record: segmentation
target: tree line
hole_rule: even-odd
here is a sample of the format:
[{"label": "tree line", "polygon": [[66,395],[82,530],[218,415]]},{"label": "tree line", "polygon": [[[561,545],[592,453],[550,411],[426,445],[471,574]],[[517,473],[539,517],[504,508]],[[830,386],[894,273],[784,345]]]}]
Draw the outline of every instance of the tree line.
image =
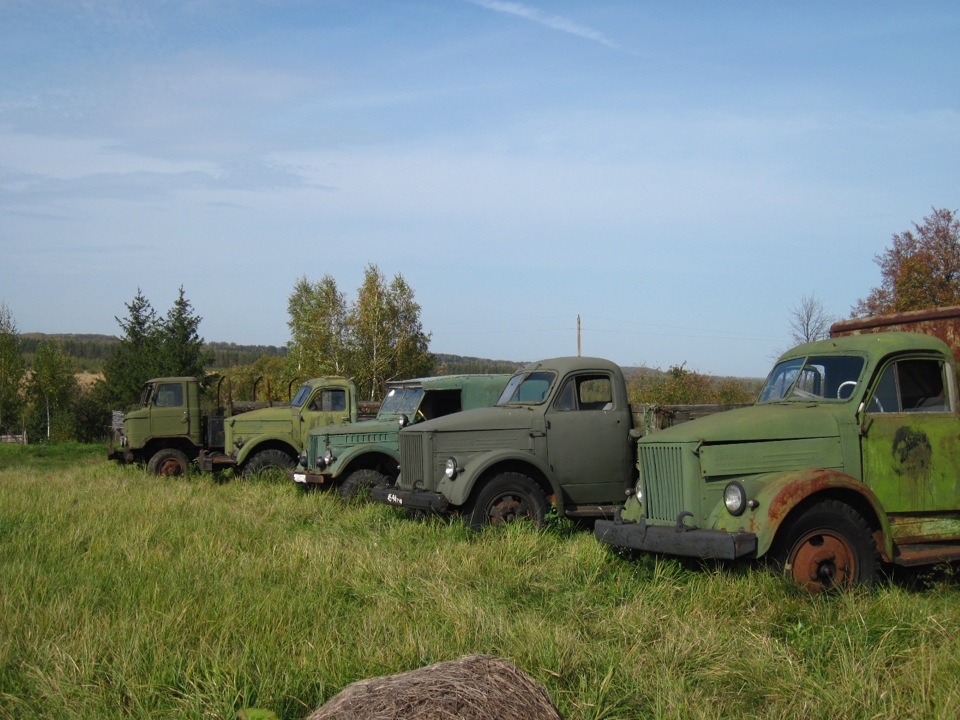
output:
[{"label": "tree line", "polygon": [[[304,276],[296,281],[288,299],[290,342],[285,350],[264,346],[264,352],[243,350],[230,343],[207,344],[199,334],[200,320],[180,287],[178,298],[165,315],[159,316],[139,290],[127,307],[127,316],[116,319],[123,333],[100,359],[96,341],[82,335],[67,340],[21,337],[9,307],[0,303],[0,434],[27,432],[31,439],[99,441],[109,424],[110,410],[127,409],[137,402],[143,382],[152,377],[190,375],[214,383],[233,400],[266,399],[288,401],[291,389],[302,380],[325,375],[353,377],[363,398],[378,400],[388,380],[468,372],[512,372],[517,363],[446,355],[436,356],[429,352],[430,334],[424,331],[413,290],[399,273],[389,283],[375,264],[369,264],[355,298],[350,301],[330,274],[313,283]],[[851,317],[955,305],[960,305],[960,222],[955,211],[936,208],[910,231],[893,234],[891,245],[873,259],[881,268],[881,284],[853,307]],[[757,389],[749,381],[705,376],[679,364],[662,371],[643,372],[631,379],[631,401],[667,404],[731,403],[751,401]],[[805,342],[827,336],[831,319],[816,296],[810,295],[791,311],[790,325],[795,341]],[[76,374],[85,358],[102,362],[102,375],[90,385],[81,385]]]}]

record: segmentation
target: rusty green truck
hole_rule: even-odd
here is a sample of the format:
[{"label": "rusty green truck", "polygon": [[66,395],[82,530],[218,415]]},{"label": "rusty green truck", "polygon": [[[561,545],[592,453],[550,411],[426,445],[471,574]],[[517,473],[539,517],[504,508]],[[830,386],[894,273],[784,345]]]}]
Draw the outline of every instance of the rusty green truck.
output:
[{"label": "rusty green truck", "polygon": [[910,567],[960,558],[960,424],[956,351],[960,345],[960,307],[847,320],[833,325],[830,339],[801,345],[782,355],[771,371],[755,405],[682,425],[637,441],[638,477],[635,488],[613,519],[595,524],[596,539],[612,545],[642,551],[705,558],[768,558],[799,586],[812,592],[874,581],[881,562]]},{"label": "rusty green truck", "polygon": [[459,412],[494,405],[510,376],[491,374],[474,375],[458,374],[389,382],[377,418],[349,425],[333,425],[317,428],[310,432],[297,468],[289,473],[288,477],[305,488],[334,485],[342,497],[352,497],[364,489],[393,483],[397,477],[399,465],[399,433],[402,428]]}]

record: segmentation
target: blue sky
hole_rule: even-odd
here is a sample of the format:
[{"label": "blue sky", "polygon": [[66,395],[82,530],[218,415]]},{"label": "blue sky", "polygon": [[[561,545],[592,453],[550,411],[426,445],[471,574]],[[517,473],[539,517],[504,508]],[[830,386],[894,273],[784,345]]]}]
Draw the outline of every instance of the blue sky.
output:
[{"label": "blue sky", "polygon": [[183,285],[208,341],[284,345],[289,339],[287,300],[297,278],[331,275],[352,299],[369,262],[412,285],[433,351],[521,361],[577,352],[577,316],[581,317],[582,353],[662,368],[681,363],[703,373],[762,377],[776,353],[790,347],[790,311],[808,294],[839,318],[881,281],[874,257],[934,208],[960,209],[960,7],[954,2],[505,2],[497,0],[248,1],[0,0],[0,295],[22,332],[120,334],[117,321],[138,289],[164,314]]}]

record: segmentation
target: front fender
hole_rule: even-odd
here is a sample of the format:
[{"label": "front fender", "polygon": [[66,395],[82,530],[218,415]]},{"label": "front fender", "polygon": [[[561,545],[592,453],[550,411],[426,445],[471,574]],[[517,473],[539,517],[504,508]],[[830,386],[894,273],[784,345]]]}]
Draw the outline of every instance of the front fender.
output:
[{"label": "front fender", "polygon": [[558,509],[562,515],[563,509],[562,494],[548,465],[539,458],[528,452],[513,450],[497,450],[471,456],[464,462],[462,471],[452,480],[444,475],[438,486],[438,490],[452,505],[461,506],[467,502],[478,482],[482,481],[488,474],[496,473],[499,468],[508,469],[521,472],[526,468],[529,475],[542,476],[550,484],[551,492],[555,497]]},{"label": "front fender", "polygon": [[392,459],[396,465],[399,465],[399,451],[393,448],[388,449],[381,447],[361,446],[347,451],[343,454],[338,456],[332,466],[329,466],[324,472],[334,478],[338,477],[354,464],[357,460],[367,455],[374,455]]},{"label": "front fender", "polygon": [[237,452],[236,461],[238,465],[241,465],[254,454],[266,445],[275,446],[282,445],[292,449],[294,457],[298,456],[302,450],[301,442],[292,440],[289,435],[275,434],[257,436],[251,440],[246,442]]},{"label": "front fender", "polygon": [[[784,520],[803,502],[818,495],[856,495],[871,508],[880,526],[879,550],[886,560],[892,558],[893,549],[889,523],[881,503],[872,490],[856,478],[836,470],[818,468],[760,476],[748,484],[748,496],[757,501],[756,511],[750,511],[749,523],[745,529],[758,535],[757,555],[761,556],[769,550]],[[744,517],[730,520],[743,524]],[[757,493],[750,493],[750,486],[757,488]]]}]

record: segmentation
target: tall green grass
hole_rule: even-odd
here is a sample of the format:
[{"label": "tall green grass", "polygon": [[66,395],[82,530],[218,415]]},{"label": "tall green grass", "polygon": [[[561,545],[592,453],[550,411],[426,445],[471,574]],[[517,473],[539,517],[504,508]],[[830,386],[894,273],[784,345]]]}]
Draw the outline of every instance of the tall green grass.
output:
[{"label": "tall green grass", "polygon": [[0,718],[233,718],[241,707],[265,707],[285,719],[301,718],[351,682],[479,652],[507,658],[544,684],[565,717],[591,720],[629,718],[953,718],[960,715],[960,586],[948,571],[834,597],[808,598],[760,568],[699,565],[646,556],[628,561],[561,521],[542,531],[523,525],[475,533],[454,522],[407,520],[388,507],[342,503],[333,493],[299,494],[291,484],[235,481],[219,485],[206,475],[166,481],[100,461],[76,464],[64,470],[11,464],[0,470]]}]

